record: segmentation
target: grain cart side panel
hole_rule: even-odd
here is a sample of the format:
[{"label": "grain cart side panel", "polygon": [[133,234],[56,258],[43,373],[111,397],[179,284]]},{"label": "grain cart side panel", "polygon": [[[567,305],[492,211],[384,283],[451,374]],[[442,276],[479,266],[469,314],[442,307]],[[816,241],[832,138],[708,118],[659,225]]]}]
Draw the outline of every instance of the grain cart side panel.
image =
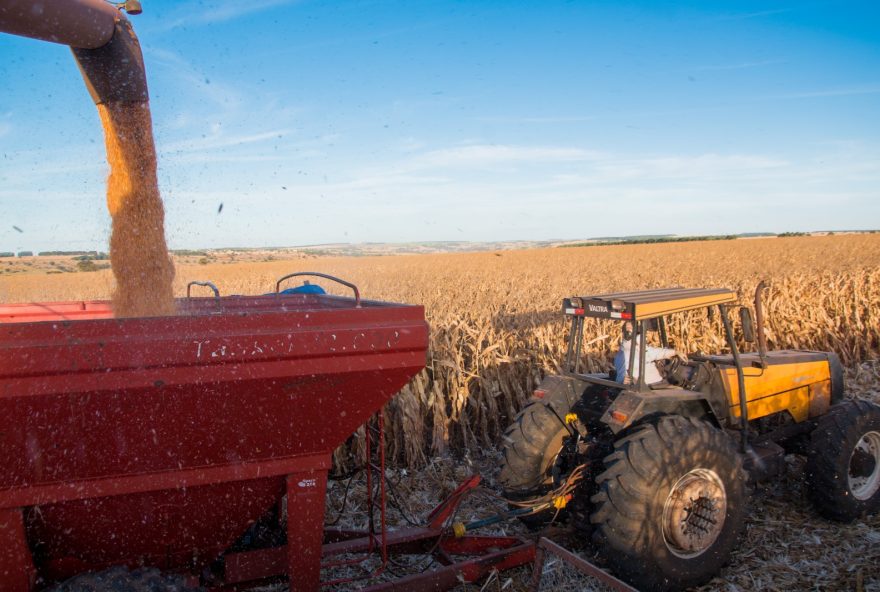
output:
[{"label": "grain cart side panel", "polygon": [[[743,358],[748,414],[750,421],[787,410],[795,421],[800,422],[819,415],[827,411],[831,401],[831,372],[827,354],[819,352],[800,352],[784,350],[769,353],[765,358],[767,363],[765,368],[759,367],[760,360],[756,354],[744,354]],[[721,370],[723,382],[730,397],[730,412],[732,417],[740,417],[738,384],[735,367],[722,366]]]},{"label": "grain cart side panel", "polygon": [[[361,301],[321,295],[209,298],[180,301],[178,316],[113,320],[108,303],[56,303],[0,307],[0,512],[23,510],[25,530],[40,576],[52,580],[114,564],[153,565],[168,569],[200,570],[281,499],[289,487],[306,488],[293,508],[298,518],[311,524],[323,523],[323,497],[311,493],[323,489],[332,451],[424,367],[428,336],[423,307]],[[293,541],[291,556],[314,555],[315,550]],[[0,533],[0,547],[22,543],[7,531]]]},{"label": "grain cart side panel", "polygon": [[277,501],[284,491],[284,476],[274,477],[150,491],[133,494],[95,497],[39,506],[28,511],[26,527],[29,541],[39,541],[39,554],[50,558],[40,563],[41,576],[49,580],[63,579],[75,574],[122,564],[144,564],[170,570],[178,570],[202,564],[215,558],[242,534],[242,528],[263,516]]}]

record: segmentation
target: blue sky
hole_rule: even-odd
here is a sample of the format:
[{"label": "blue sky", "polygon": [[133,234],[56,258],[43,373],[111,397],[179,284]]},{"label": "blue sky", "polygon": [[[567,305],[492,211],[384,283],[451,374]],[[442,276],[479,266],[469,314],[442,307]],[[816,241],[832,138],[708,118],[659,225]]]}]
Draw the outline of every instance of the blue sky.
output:
[{"label": "blue sky", "polygon": [[[784,2],[530,2],[207,0],[142,0],[145,13],[131,18],[145,50],[168,238],[172,248],[300,245],[332,242],[544,239],[663,233],[703,234],[880,228],[880,3]],[[110,226],[103,199],[107,168],[98,117],[67,48],[0,33],[0,250],[105,249]]]}]

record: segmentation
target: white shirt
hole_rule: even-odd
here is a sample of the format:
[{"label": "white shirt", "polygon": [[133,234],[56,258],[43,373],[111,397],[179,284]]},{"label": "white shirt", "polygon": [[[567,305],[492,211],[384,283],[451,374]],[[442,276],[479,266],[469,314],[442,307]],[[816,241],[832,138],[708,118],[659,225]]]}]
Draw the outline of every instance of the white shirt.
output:
[{"label": "white shirt", "polygon": [[[655,362],[661,360],[670,358],[676,356],[676,351],[671,348],[656,347],[648,345],[646,348],[646,371],[645,380],[646,384],[651,384],[659,382],[663,379],[656,366]],[[629,357],[632,344],[631,340],[623,340],[620,345],[620,349],[616,355],[614,361],[616,372],[616,381],[620,383],[624,382],[629,366]],[[639,360],[639,342],[637,338],[636,345],[636,355],[633,372],[633,379],[636,383],[639,378],[640,361]]]}]

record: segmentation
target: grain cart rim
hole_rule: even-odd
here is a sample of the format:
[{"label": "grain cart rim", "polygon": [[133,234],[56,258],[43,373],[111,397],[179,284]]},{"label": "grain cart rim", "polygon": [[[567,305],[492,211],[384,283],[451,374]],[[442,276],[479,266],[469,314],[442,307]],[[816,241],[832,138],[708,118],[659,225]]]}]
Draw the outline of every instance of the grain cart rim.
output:
[{"label": "grain cart rim", "polygon": [[701,555],[714,543],[722,531],[727,511],[727,497],[723,482],[714,470],[699,468],[690,471],[679,479],[671,489],[664,505],[662,521],[664,540],[669,551],[678,557],[688,559]]},{"label": "grain cart rim", "polygon": [[855,498],[861,501],[869,500],[880,488],[880,432],[872,431],[864,434],[854,448],[850,458],[849,469],[847,477],[850,490]]}]

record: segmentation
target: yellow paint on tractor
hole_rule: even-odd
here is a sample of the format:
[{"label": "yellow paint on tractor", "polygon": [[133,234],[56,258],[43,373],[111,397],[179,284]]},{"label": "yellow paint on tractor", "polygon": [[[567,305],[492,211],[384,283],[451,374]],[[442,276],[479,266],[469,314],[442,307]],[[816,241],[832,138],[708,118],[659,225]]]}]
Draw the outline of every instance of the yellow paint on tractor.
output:
[{"label": "yellow paint on tractor", "polygon": [[[697,288],[665,288],[667,289],[646,290],[634,292],[619,292],[583,297],[578,300],[601,305],[600,310],[609,311],[628,310],[633,312],[632,320],[636,321],[654,318],[679,312],[735,302],[737,298],[736,291],[724,288],[713,289]],[[605,318],[622,318],[608,316],[607,314],[590,314],[586,316],[597,316]]]},{"label": "yellow paint on tractor", "polygon": [[634,320],[642,320],[705,307],[734,302],[736,298],[736,293],[728,290],[706,290],[693,295],[684,296],[671,300],[662,300],[655,302],[648,301],[642,302],[636,301]]},{"label": "yellow paint on tractor", "polygon": [[[748,416],[750,420],[770,415],[783,411],[788,411],[797,423],[825,413],[830,406],[831,390],[831,379],[829,363],[824,358],[813,361],[794,363],[770,364],[764,369],[747,366],[743,367],[747,397]],[[739,392],[736,369],[732,367],[721,367],[721,373],[730,403],[730,412],[732,417],[740,417]]]}]

